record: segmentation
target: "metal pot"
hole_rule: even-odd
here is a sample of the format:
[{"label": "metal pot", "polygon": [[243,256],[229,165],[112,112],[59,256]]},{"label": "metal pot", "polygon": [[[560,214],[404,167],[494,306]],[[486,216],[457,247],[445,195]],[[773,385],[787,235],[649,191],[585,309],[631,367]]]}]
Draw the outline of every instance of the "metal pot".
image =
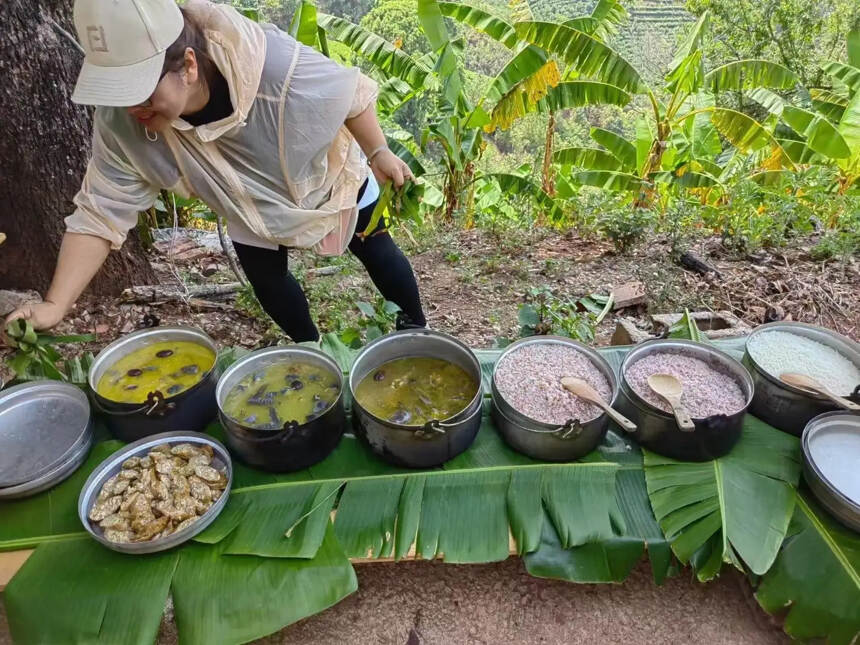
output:
[{"label": "metal pot", "polygon": [[[491,412],[495,425],[503,439],[517,451],[536,459],[548,461],[568,461],[580,458],[594,450],[600,443],[608,430],[609,418],[605,413],[584,422],[577,419],[571,419],[561,426],[535,420],[518,411],[509,404],[497,389],[494,369],[491,385],[492,399]],[[534,344],[556,344],[570,346],[586,356],[608,381],[611,391],[610,405],[614,405],[618,394],[618,382],[613,370],[603,357],[591,348],[568,338],[551,336],[540,336],[521,339],[509,345],[499,357],[496,366],[509,354],[527,345]]]},{"label": "metal pot", "polygon": [[860,415],[841,411],[825,413],[816,417],[808,423],[803,433],[801,442],[804,478],[813,494],[831,515],[855,531],[860,532],[860,497],[856,485],[852,488],[849,481],[856,481],[856,465],[860,459]]},{"label": "metal pot", "polygon": [[[831,401],[819,395],[808,392],[782,382],[778,377],[767,372],[745,351],[742,361],[750,371],[755,387],[755,396],[750,407],[750,412],[762,420],[779,429],[799,437],[809,421],[820,414],[838,409]],[[828,346],[842,354],[860,368],[860,345],[834,331],[806,324],[794,322],[776,322],[760,326],[750,334],[748,341],[758,335],[770,331],[783,331],[807,338]],[[860,384],[848,398],[860,404]]]},{"label": "metal pot", "polygon": [[147,402],[140,404],[120,403],[106,399],[97,393],[96,386],[106,370],[121,358],[140,348],[154,343],[179,340],[193,342],[207,347],[217,354],[217,348],[213,340],[202,331],[191,327],[176,326],[145,329],[122,337],[105,347],[96,357],[89,371],[88,381],[92,395],[93,407],[102,414],[110,431],[116,438],[126,442],[133,442],[150,435],[176,430],[200,432],[216,417],[215,388],[218,375],[217,360],[211,369],[205,373],[200,381],[193,386],[176,395],[169,397],[158,391],[149,394]]},{"label": "metal pot", "polygon": [[[473,442],[481,425],[482,405],[482,374],[479,361],[467,346],[449,335],[425,329],[409,329],[392,333],[372,341],[358,354],[350,373],[349,384],[352,401],[352,418],[355,434],[385,461],[396,465],[417,468],[428,468],[438,466],[466,450]],[[399,424],[377,417],[364,408],[354,397],[355,390],[362,379],[388,361],[407,357],[425,357],[442,359],[459,366],[472,376],[478,385],[476,393],[463,410],[446,419],[432,420],[422,426]]]},{"label": "metal pot", "polygon": [[[327,457],[335,448],[343,435],[346,425],[344,406],[344,380],[342,371],[334,360],[320,351],[304,346],[266,348],[249,353],[226,370],[217,385],[216,396],[220,419],[225,431],[226,442],[231,451],[242,461],[253,467],[273,472],[288,472],[305,469]],[[326,369],[338,379],[338,395],[335,401],[315,419],[304,423],[288,421],[281,430],[265,430],[248,426],[226,414],[223,405],[228,394],[245,377],[275,364],[296,361],[312,364]]]},{"label": "metal pot", "polygon": [[[688,461],[708,461],[729,453],[741,436],[743,420],[754,393],[753,380],[742,364],[713,346],[681,339],[647,341],[633,348],[624,359],[621,368],[621,382],[618,406],[621,411],[638,425],[638,431],[635,437],[640,444],[659,454],[676,459]],[[704,418],[693,418],[695,429],[691,431],[682,431],[677,425],[673,415],[665,412],[641,398],[630,386],[625,376],[628,367],[640,359],[651,354],[666,351],[685,354],[704,361],[712,368],[732,377],[740,387],[746,402],[742,409],[730,415],[715,415]]]}]

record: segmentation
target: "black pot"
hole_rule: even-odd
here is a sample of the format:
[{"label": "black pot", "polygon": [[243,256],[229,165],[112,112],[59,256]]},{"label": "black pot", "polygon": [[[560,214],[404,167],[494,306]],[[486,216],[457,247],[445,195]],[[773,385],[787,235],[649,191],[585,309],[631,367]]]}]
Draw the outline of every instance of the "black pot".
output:
[{"label": "black pot", "polygon": [[[709,345],[681,339],[647,341],[637,346],[629,352],[621,366],[621,385],[617,408],[638,425],[638,430],[632,437],[641,445],[658,454],[683,461],[708,461],[728,454],[740,438],[745,414],[753,398],[754,388],[752,378],[742,364],[723,352]],[[693,418],[695,429],[691,431],[684,431],[679,428],[673,415],[665,412],[641,398],[630,386],[625,376],[627,368],[648,354],[665,351],[685,354],[702,360],[715,370],[729,375],[736,381],[745,397],[745,404],[742,409],[730,415],[716,415],[704,418]]]},{"label": "black pot", "polygon": [[105,347],[96,357],[89,371],[88,378],[93,408],[102,415],[112,435],[121,441],[132,442],[150,435],[173,431],[183,431],[202,432],[215,417],[217,412],[215,389],[218,378],[217,361],[198,383],[179,394],[169,397],[158,391],[149,394],[148,401],[142,404],[119,403],[106,399],[97,393],[96,385],[106,370],[122,357],[144,346],[159,342],[180,340],[194,342],[207,347],[217,354],[217,348],[213,340],[203,332],[195,328],[178,326],[147,329],[124,336]]},{"label": "black pot", "polygon": [[[343,402],[344,396],[344,378],[341,370],[335,361],[320,351],[304,346],[273,347],[251,352],[227,369],[217,384],[216,397],[220,419],[225,431],[225,438],[229,449],[242,461],[252,467],[272,472],[289,472],[305,469],[323,460],[335,449],[345,431],[346,419]],[[320,366],[332,373],[338,380],[339,389],[337,399],[316,418],[306,423],[287,422],[281,430],[264,430],[250,427],[227,415],[223,409],[223,403],[233,387],[249,374],[275,364],[290,361],[300,361]]]},{"label": "black pot", "polygon": [[[352,419],[355,435],[384,460],[395,465],[416,468],[429,468],[438,466],[465,451],[473,442],[481,425],[483,393],[480,363],[468,347],[453,337],[425,329],[407,329],[383,336],[368,344],[357,357],[350,373],[349,384],[352,401]],[[362,379],[386,362],[404,357],[422,357],[439,358],[458,365],[473,377],[478,384],[477,392],[463,410],[447,419],[433,420],[421,426],[399,424],[377,417],[361,406],[354,396],[355,389]]]}]

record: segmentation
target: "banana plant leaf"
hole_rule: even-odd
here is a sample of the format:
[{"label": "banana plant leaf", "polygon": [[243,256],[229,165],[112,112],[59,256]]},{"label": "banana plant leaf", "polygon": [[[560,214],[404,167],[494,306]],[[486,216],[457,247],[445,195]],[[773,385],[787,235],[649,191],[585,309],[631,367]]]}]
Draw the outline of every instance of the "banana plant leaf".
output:
[{"label": "banana plant leaf", "polygon": [[317,37],[318,28],[317,19],[317,12],[315,4],[307,0],[302,0],[297,6],[290,24],[289,31],[290,35],[300,42],[310,47],[316,47],[318,42]]},{"label": "banana plant leaf", "polygon": [[479,180],[497,181],[503,192],[507,194],[518,194],[531,196],[540,208],[544,210],[553,222],[563,217],[563,210],[557,201],[550,196],[538,185],[526,177],[510,173],[492,173],[479,176]]},{"label": "banana plant leaf", "polygon": [[798,82],[797,76],[789,69],[781,65],[765,60],[748,59],[734,61],[716,68],[705,75],[705,86],[713,93],[732,90],[741,91],[755,88],[792,89]]},{"label": "banana plant leaf", "polygon": [[604,147],[617,158],[622,163],[625,170],[631,171],[635,169],[637,160],[635,146],[629,142],[622,136],[614,132],[593,126],[590,131],[591,138]]},{"label": "banana plant leaf", "polygon": [[773,566],[761,580],[756,593],[757,600],[767,612],[783,614],[787,610],[784,619],[784,630],[793,638],[801,640],[820,638],[833,645],[848,645],[855,643],[860,633],[860,536],[837,523],[805,492],[798,492],[795,510],[787,537]]},{"label": "banana plant leaf", "polygon": [[669,76],[673,75],[690,55],[700,48],[703,35],[707,29],[707,25],[709,20],[709,12],[705,11],[699,18],[676,51],[673,59],[669,65]]},{"label": "banana plant leaf", "polygon": [[745,114],[726,108],[710,108],[711,118],[718,131],[734,146],[742,152],[756,152],[770,146],[771,156],[766,165],[767,169],[777,169],[781,168],[794,169],[794,164],[770,132],[759,123]]},{"label": "banana plant leaf", "polygon": [[755,88],[746,91],[746,95],[764,107],[770,113],[781,118],[783,110],[786,105],[786,101],[779,95],[765,88]]},{"label": "banana plant leaf", "polygon": [[509,49],[515,49],[520,41],[514,28],[510,23],[486,11],[467,3],[461,2],[437,2],[442,15],[469,26],[489,36]]},{"label": "banana plant leaf", "polygon": [[618,171],[622,170],[622,163],[613,155],[608,151],[596,148],[576,147],[558,149],[553,155],[553,161],[563,165],[569,165],[590,170],[613,170]]},{"label": "banana plant leaf", "polygon": [[318,18],[319,25],[325,30],[329,38],[342,42],[357,54],[366,59],[387,74],[396,76],[416,89],[423,89],[431,80],[432,70],[389,42],[377,35],[357,25],[337,16],[319,13]]},{"label": "banana plant leaf", "polygon": [[622,192],[629,191],[633,191],[641,189],[646,182],[637,176],[628,173],[604,170],[590,170],[588,171],[575,172],[571,175],[571,179],[578,184],[592,186],[606,190]]},{"label": "banana plant leaf", "polygon": [[707,173],[694,171],[684,168],[669,172],[662,172],[652,173],[650,177],[652,181],[657,181],[669,184],[686,189],[711,187],[719,184],[719,180]]},{"label": "banana plant leaf", "polygon": [[645,451],[645,475],[649,496],[654,513],[680,562],[693,564],[701,581],[716,576],[725,560],[741,568],[741,561],[754,573],[763,574],[770,568],[784,539],[795,505],[794,489],[800,476],[799,442],[797,438],[777,430],[752,416],[746,416],[740,441],[727,456],[711,461],[699,463],[681,462]]},{"label": "banana plant leaf", "polygon": [[171,583],[176,621],[181,641],[192,645],[229,644],[247,642],[272,633],[292,623],[332,606],[357,589],[357,580],[353,569],[336,540],[329,523],[322,545],[314,559],[265,558],[253,556],[222,556],[218,547],[190,543],[179,552],[179,561]]},{"label": "banana plant leaf", "polygon": [[853,96],[860,91],[860,67],[835,61],[831,61],[822,66],[822,69],[829,75],[844,84],[848,89],[851,96]]},{"label": "banana plant leaf", "polygon": [[562,82],[548,91],[546,97],[538,103],[539,112],[555,111],[595,105],[615,105],[621,107],[626,106],[632,98],[631,94],[621,88],[603,82],[584,80]]},{"label": "banana plant leaf", "polygon": [[785,105],[782,116],[785,122],[799,134],[806,138],[806,145],[813,150],[831,159],[843,159],[852,155],[848,145],[835,126],[822,116],[813,112],[797,107]]},{"label": "banana plant leaf", "polygon": [[848,103],[848,98],[832,91],[818,88],[811,88],[810,93],[811,101],[814,108],[825,117],[833,122],[837,123],[841,120]]},{"label": "banana plant leaf", "polygon": [[851,152],[850,158],[846,160],[841,160],[838,162],[841,168],[847,173],[853,174],[855,177],[860,175],[860,92],[856,92],[846,108],[838,128],[840,134],[847,144]]},{"label": "banana plant leaf", "polygon": [[514,24],[518,37],[560,57],[573,67],[583,76],[619,87],[630,92],[639,92],[644,86],[639,73],[626,59],[599,40],[581,31],[557,23],[533,21],[525,21]]},{"label": "banana plant leaf", "polygon": [[15,642],[24,645],[31,643],[115,643],[149,645],[155,641],[178,556],[176,552],[131,557],[110,551],[86,536],[78,539],[39,546],[10,583],[4,594],[10,629]]}]

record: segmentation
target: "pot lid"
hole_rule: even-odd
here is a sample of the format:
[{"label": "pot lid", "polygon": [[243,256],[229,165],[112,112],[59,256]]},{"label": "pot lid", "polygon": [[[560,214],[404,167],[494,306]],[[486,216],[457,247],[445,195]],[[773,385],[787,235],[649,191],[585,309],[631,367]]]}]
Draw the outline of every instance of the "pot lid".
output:
[{"label": "pot lid", "polygon": [[803,437],[803,448],[809,461],[825,483],[855,504],[860,508],[860,471],[857,466],[860,461],[860,415],[836,412],[821,415],[809,423]]},{"label": "pot lid", "polygon": [[13,387],[0,392],[0,487],[9,487],[29,482],[55,469],[77,453],[90,431],[90,408],[86,395],[78,387],[58,381],[39,381]]}]

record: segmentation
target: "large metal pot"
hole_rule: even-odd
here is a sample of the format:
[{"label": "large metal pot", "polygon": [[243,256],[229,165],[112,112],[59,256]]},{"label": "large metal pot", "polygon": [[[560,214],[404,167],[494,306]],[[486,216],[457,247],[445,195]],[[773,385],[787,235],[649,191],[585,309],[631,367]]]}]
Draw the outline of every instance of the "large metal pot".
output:
[{"label": "large metal pot", "polygon": [[[349,384],[352,401],[352,417],[355,434],[383,459],[395,465],[418,468],[428,468],[438,466],[466,450],[474,440],[481,425],[483,391],[481,385],[482,374],[479,361],[467,346],[451,336],[426,329],[410,329],[392,333],[372,341],[358,354],[350,373]],[[399,424],[377,417],[367,410],[355,399],[354,391],[363,378],[387,362],[405,357],[425,357],[442,359],[459,366],[474,378],[478,386],[476,393],[464,409],[447,419],[433,420],[421,426]]]},{"label": "large metal pot", "polygon": [[[492,401],[491,414],[497,429],[506,442],[517,451],[536,459],[548,461],[568,461],[577,459],[591,452],[600,444],[608,429],[609,418],[605,412],[590,420],[571,419],[562,425],[544,423],[531,418],[512,407],[496,388],[495,369],[491,385]],[[618,393],[618,382],[613,370],[603,357],[591,348],[568,338],[551,336],[538,336],[519,340],[508,346],[498,359],[496,366],[508,355],[527,345],[536,344],[558,344],[572,347],[589,358],[592,364],[599,369],[610,385],[611,395],[610,406],[615,403]]]},{"label": "large metal pot", "polygon": [[[782,382],[778,377],[767,372],[745,351],[742,362],[750,371],[755,387],[755,394],[749,412],[778,429],[800,437],[808,422],[818,415],[839,409],[831,401],[817,394],[808,392]],[[849,339],[833,331],[811,325],[794,322],[776,322],[760,326],[750,334],[748,341],[758,335],[770,331],[782,331],[804,337],[828,346],[842,354],[860,368],[860,345]],[[849,398],[855,402],[860,403],[860,384]]]},{"label": "large metal pot", "polygon": [[[624,359],[621,368],[621,395],[618,402],[619,410],[638,425],[636,441],[656,453],[676,459],[688,461],[708,461],[729,453],[741,436],[743,420],[754,393],[753,380],[743,365],[728,355],[712,346],[687,340],[672,339],[647,341],[633,348]],[[665,412],[643,399],[632,389],[625,376],[627,369],[642,357],[659,352],[672,352],[687,355],[702,360],[714,369],[730,376],[737,382],[745,398],[745,404],[742,409],[730,415],[715,415],[704,418],[693,418],[695,429],[691,431],[682,431],[678,426],[673,415]]]},{"label": "large metal pot", "polygon": [[[217,385],[216,396],[220,419],[225,431],[226,442],[229,448],[240,460],[253,467],[274,472],[288,472],[305,469],[327,457],[335,448],[343,435],[346,425],[344,406],[344,379],[341,369],[333,359],[318,350],[302,346],[266,348],[249,353],[226,370]],[[240,381],[251,373],[263,371],[268,367],[280,363],[297,361],[322,367],[338,379],[338,395],[334,402],[317,417],[309,422],[288,421],[280,430],[264,430],[248,426],[226,414],[223,405],[228,394]]]},{"label": "large metal pot", "polygon": [[198,383],[173,397],[157,391],[150,394],[147,402],[140,404],[120,403],[106,399],[97,393],[96,386],[106,370],[121,358],[142,347],[160,342],[173,341],[189,341],[205,346],[217,354],[217,348],[213,340],[198,328],[177,326],[173,327],[159,327],[138,331],[122,337],[105,347],[96,357],[89,371],[88,381],[92,395],[93,407],[102,414],[110,431],[116,438],[126,442],[133,442],[150,435],[177,430],[200,432],[216,417],[215,388],[218,376],[217,361]]}]

